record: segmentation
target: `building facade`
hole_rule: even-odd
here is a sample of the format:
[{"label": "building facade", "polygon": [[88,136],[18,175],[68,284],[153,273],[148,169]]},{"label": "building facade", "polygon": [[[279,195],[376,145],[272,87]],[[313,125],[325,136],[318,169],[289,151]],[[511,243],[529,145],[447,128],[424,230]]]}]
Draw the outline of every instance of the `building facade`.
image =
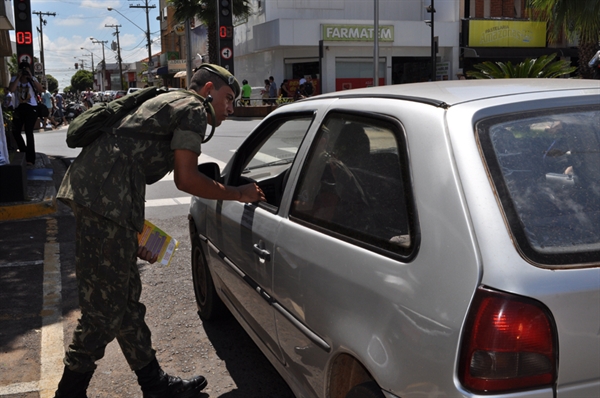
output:
[{"label": "building facade", "polygon": [[[472,70],[474,65],[485,61],[520,62],[527,58],[553,53],[576,62],[576,47],[571,43],[547,44],[545,23],[530,21],[525,0],[349,0],[250,0],[251,12],[246,19],[234,19],[234,71],[239,80],[247,79],[252,87],[260,87],[269,76],[273,76],[278,84],[287,78],[293,91],[300,79],[312,76],[318,93],[373,86],[375,46],[374,40],[375,4],[378,4],[378,70],[379,85],[385,85],[460,78],[466,70]],[[163,70],[166,80],[185,87],[186,37],[172,18],[172,10],[164,0],[160,0],[163,57],[171,53],[168,70]],[[207,48],[205,27],[194,21],[196,27],[192,29],[192,68],[206,58]],[[434,7],[433,20],[428,8],[433,3]],[[435,51],[435,69],[432,64],[432,56]]]},{"label": "building facade", "polygon": [[[274,0],[270,1],[252,0],[253,14],[246,20],[236,22],[234,37],[235,73],[238,78],[248,80],[252,86],[261,85],[265,78],[273,75],[279,84],[284,79],[290,80],[292,87],[300,79],[311,75],[319,81],[322,93],[373,85],[374,31],[375,1],[325,0]],[[431,47],[432,27],[425,22],[432,19],[427,10],[430,0],[401,1],[379,0],[379,56],[378,69],[379,85],[384,85],[432,80]],[[438,37],[438,43],[436,79],[451,79],[459,70],[459,35],[460,25],[458,0],[436,0],[433,35]]]}]

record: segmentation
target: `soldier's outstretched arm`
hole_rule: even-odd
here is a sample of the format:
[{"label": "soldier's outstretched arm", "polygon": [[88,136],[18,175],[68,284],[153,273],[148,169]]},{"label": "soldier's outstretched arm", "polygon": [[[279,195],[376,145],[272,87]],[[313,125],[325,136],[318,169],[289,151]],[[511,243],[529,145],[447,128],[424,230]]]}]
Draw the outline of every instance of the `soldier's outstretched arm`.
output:
[{"label": "soldier's outstretched arm", "polygon": [[235,200],[247,203],[266,200],[264,194],[259,186],[255,183],[243,185],[238,187],[230,186],[226,186],[209,178],[198,171],[197,166],[198,155],[192,151],[184,149],[175,149],[174,174],[174,180],[177,188],[190,194],[208,199],[223,200]]}]

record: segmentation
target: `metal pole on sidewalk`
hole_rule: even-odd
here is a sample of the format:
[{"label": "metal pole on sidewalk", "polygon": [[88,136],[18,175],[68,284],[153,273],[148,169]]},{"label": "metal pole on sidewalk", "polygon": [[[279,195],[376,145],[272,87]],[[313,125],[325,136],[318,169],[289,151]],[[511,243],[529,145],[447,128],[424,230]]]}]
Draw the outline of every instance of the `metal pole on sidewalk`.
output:
[{"label": "metal pole on sidewalk", "polygon": [[121,27],[121,25],[110,25],[106,24],[105,27],[114,27],[116,31],[115,33],[117,40],[117,58],[119,67],[120,81],[119,79],[120,85],[119,90],[123,90],[124,85],[123,84],[123,79],[122,62],[120,50],[119,33],[119,27]]},{"label": "metal pole on sidewalk", "polygon": [[374,0],[374,60],[373,83],[373,87],[377,87],[379,82],[379,0]]},{"label": "metal pole on sidewalk", "polygon": [[98,44],[98,43],[102,44],[102,72],[101,89],[104,93],[105,89],[106,67],[105,58],[104,44],[109,42],[107,40],[105,41],[100,41],[93,38],[90,38],[94,44]]}]

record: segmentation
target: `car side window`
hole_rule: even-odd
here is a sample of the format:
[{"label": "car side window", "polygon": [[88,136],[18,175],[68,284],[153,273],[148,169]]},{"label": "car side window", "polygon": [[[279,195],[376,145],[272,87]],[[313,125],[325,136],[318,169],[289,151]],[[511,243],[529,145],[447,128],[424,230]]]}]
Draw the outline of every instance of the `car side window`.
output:
[{"label": "car side window", "polygon": [[339,113],[334,113],[326,118],[315,138],[301,173],[290,212],[291,218],[313,225],[378,250],[390,251],[402,255],[410,255],[415,244],[414,221],[411,217],[413,203],[410,189],[407,157],[403,135],[399,124],[391,121]]},{"label": "car side window", "polygon": [[243,160],[244,162],[240,168],[239,183],[257,182],[265,194],[267,207],[274,211],[278,208],[282,197],[290,167],[313,119],[313,114],[275,120],[266,128],[265,133],[259,136],[257,140],[241,150],[251,150]]}]

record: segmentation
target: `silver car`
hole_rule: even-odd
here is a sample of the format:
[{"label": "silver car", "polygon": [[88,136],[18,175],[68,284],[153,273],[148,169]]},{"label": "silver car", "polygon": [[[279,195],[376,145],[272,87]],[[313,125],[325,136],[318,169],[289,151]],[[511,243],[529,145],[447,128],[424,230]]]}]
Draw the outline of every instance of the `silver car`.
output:
[{"label": "silver car", "polygon": [[208,321],[228,310],[234,315],[298,397],[366,398],[423,397],[600,397],[600,81],[557,79],[484,80],[452,81],[389,86],[330,93],[277,108],[254,129],[222,171],[214,164],[200,164],[199,170],[231,186],[256,180],[266,194],[267,202],[250,204],[193,198],[190,210],[193,276],[200,317]]}]

